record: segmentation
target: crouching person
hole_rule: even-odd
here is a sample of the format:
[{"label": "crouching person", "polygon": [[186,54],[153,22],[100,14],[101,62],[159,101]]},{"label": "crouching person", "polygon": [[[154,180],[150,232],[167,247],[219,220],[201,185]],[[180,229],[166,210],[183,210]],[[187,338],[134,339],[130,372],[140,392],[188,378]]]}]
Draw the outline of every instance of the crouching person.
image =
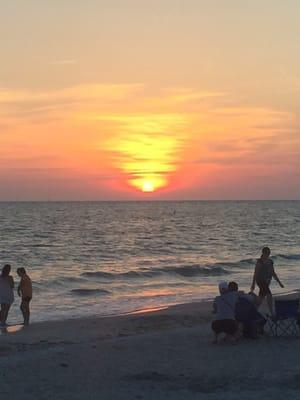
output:
[{"label": "crouching person", "polygon": [[212,329],[215,335],[213,343],[218,343],[220,333],[221,334],[225,334],[224,342],[236,343],[238,339],[238,324],[235,318],[235,309],[238,299],[238,293],[234,291],[229,291],[227,282],[221,282],[219,285],[219,289],[220,295],[215,298],[213,305],[213,312],[216,314],[215,319],[212,323]]}]

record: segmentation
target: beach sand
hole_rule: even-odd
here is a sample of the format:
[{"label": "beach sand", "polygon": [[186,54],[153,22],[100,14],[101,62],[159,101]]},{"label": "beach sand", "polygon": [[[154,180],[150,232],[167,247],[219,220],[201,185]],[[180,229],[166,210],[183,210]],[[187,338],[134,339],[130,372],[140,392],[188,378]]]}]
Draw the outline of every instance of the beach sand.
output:
[{"label": "beach sand", "polygon": [[88,399],[175,399],[300,399],[300,340],[293,338],[277,338],[265,337],[258,340],[243,340],[237,345],[211,345],[212,336],[210,331],[211,311],[211,302],[202,302],[175,306],[165,309],[115,317],[89,318],[64,321],[37,323],[13,333],[1,333],[0,338],[0,398],[9,400]]}]

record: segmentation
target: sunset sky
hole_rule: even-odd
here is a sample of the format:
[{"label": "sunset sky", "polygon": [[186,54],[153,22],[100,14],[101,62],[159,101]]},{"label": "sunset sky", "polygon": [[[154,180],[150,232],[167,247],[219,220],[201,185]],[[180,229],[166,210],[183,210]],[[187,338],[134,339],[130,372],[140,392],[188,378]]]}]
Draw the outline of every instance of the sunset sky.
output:
[{"label": "sunset sky", "polygon": [[0,25],[0,200],[37,200],[210,199],[300,199],[300,0],[294,0],[34,0],[1,0]]}]

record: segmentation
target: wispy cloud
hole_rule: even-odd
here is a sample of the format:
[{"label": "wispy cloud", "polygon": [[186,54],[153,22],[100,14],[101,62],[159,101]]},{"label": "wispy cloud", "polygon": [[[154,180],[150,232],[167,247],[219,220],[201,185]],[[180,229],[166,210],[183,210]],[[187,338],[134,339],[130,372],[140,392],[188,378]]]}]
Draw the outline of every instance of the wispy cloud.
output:
[{"label": "wispy cloud", "polygon": [[139,91],[144,86],[140,84],[85,84],[59,89],[61,90],[36,90],[22,89],[0,88],[0,124],[5,124],[17,122],[18,120],[33,119],[36,123],[38,118],[45,122],[48,114],[58,119],[79,110],[87,110],[112,107],[119,102],[125,102]]},{"label": "wispy cloud", "polygon": [[68,99],[89,100],[97,99],[110,100],[116,100],[124,98],[130,94],[140,90],[142,86],[141,84],[86,84],[84,85],[79,85],[58,90],[48,91],[22,89],[18,90],[5,88],[0,88],[0,103],[5,104],[23,102],[39,102],[64,100]]},{"label": "wispy cloud", "polygon": [[144,101],[146,105],[151,107],[168,107],[166,108],[183,105],[198,104],[205,101],[209,100],[213,100],[220,97],[224,97],[228,94],[224,92],[204,91],[196,90],[192,88],[166,88],[161,91],[161,95],[148,98]]},{"label": "wispy cloud", "polygon": [[168,180],[169,174],[175,171],[178,160],[178,152],[180,151],[184,128],[187,123],[186,116],[174,113],[170,114],[147,113],[149,114],[119,114],[101,115],[90,117],[100,121],[107,121],[115,124],[115,135],[104,143],[104,147],[107,152],[113,153],[113,159],[116,167],[122,171],[132,185],[142,190],[146,184],[156,189],[165,186]]},{"label": "wispy cloud", "polygon": [[288,164],[294,167],[298,164],[300,145],[299,122],[293,113],[271,107],[245,106],[235,100],[233,95],[225,92],[203,91],[191,88],[163,88],[156,92],[141,83],[128,84],[85,84],[51,91],[0,88],[0,146],[1,168],[37,169],[59,174],[59,168],[66,168],[66,176],[76,174],[89,181],[100,170],[111,179],[99,178],[99,185],[111,185],[113,181],[127,183],[137,188],[150,187],[158,188],[192,186],[199,183],[199,179],[216,179],[216,174],[233,174],[234,168],[241,172],[255,169],[266,170],[266,164],[273,171],[284,170]]}]

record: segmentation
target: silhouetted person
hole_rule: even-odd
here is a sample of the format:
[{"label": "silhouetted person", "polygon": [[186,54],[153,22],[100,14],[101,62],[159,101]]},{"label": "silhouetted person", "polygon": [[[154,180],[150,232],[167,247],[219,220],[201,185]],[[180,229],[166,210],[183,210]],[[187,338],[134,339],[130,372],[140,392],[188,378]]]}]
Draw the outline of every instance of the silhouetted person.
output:
[{"label": "silhouetted person", "polygon": [[237,292],[239,297],[235,309],[235,318],[240,325],[240,330],[244,337],[251,338],[258,338],[259,334],[263,334],[263,328],[267,320],[257,311],[257,306],[260,304],[259,299],[253,292],[246,294],[242,291],[238,291],[238,284],[235,282],[229,282],[228,287],[229,291]]},{"label": "silhouetted person", "polygon": [[1,305],[0,320],[0,328],[6,327],[6,323],[10,307],[14,300],[14,295],[13,291],[14,285],[14,281],[11,275],[10,276],[11,267],[8,263],[2,268],[2,270],[0,278],[0,301]]},{"label": "silhouetted person", "polygon": [[213,343],[218,343],[218,338],[220,333],[225,333],[225,340],[232,343],[236,343],[238,332],[238,324],[235,318],[235,307],[238,300],[238,294],[235,292],[231,292],[228,290],[228,286],[227,282],[221,282],[219,285],[219,289],[220,295],[216,297],[213,303],[213,311],[216,315],[215,319],[212,323],[211,327],[215,334],[215,338]]},{"label": "silhouetted person", "polygon": [[262,248],[262,255],[257,261],[253,277],[252,285],[250,290],[254,291],[256,283],[259,288],[260,303],[262,303],[263,299],[266,298],[269,310],[272,316],[274,315],[273,306],[273,300],[271,291],[269,286],[273,277],[277,281],[279,285],[283,288],[284,286],[279,279],[276,273],[275,273],[273,261],[270,258],[271,250],[267,247]]},{"label": "silhouetted person", "polygon": [[21,296],[21,302],[20,309],[21,309],[24,320],[24,325],[28,325],[29,324],[30,314],[30,309],[29,305],[32,298],[32,283],[30,278],[27,274],[25,268],[22,267],[17,269],[17,273],[21,278],[20,285],[19,283],[18,290],[18,295]]}]

